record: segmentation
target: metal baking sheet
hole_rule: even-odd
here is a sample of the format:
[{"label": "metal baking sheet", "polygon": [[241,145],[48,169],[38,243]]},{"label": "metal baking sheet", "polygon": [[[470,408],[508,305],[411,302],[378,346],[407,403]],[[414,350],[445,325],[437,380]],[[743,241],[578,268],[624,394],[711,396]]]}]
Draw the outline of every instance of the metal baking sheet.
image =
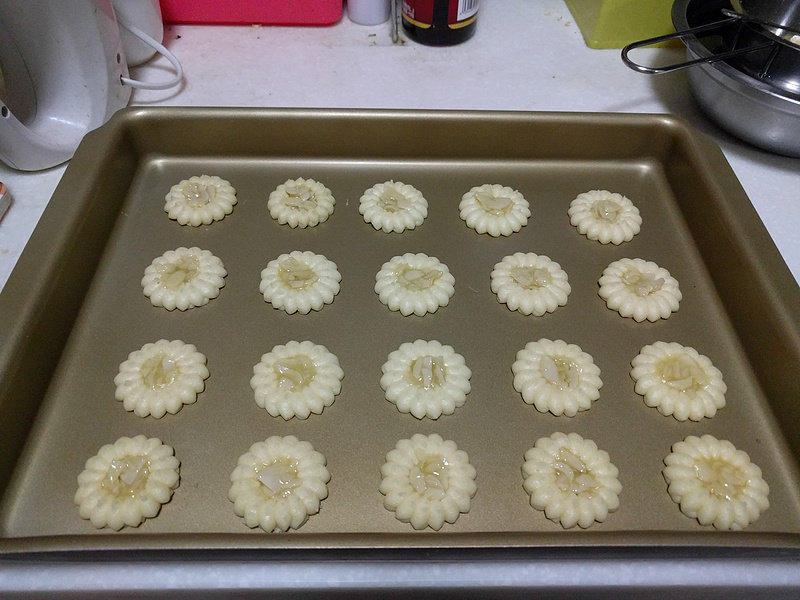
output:
[{"label": "metal baking sheet", "polygon": [[[0,298],[0,491],[0,552],[172,549],[473,548],[587,547],[800,548],[800,380],[800,291],[719,149],[669,115],[150,108],[125,110],[84,139]],[[770,508],[743,533],[719,533],[683,516],[667,494],[661,463],[675,441],[706,433],[730,440],[760,466],[770,486]],[[226,496],[236,459],[253,443],[279,433],[307,440],[326,455],[332,479],[320,512],[297,531],[279,535],[246,528]],[[172,444],[181,463],[181,485],[156,518],[121,532],[97,530],[79,516],[73,501],[77,475],[100,446],[140,432]],[[597,442],[618,466],[623,487],[619,510],[587,530],[563,530],[529,505],[520,470],[525,450],[553,431],[576,432]],[[467,451],[477,471],[478,490],[469,513],[438,531],[415,532],[382,506],[380,464],[396,442],[417,432],[442,434]],[[681,423],[645,406],[629,375],[631,361],[643,344],[675,340],[708,355],[726,378],[728,405],[710,420]],[[321,342],[338,356],[346,376],[336,403],[306,420],[272,418],[254,402],[248,379],[263,352],[292,339]],[[114,398],[114,375],[128,353],[160,338],[185,340],[206,354],[211,375],[196,403],[159,420],[128,414]],[[385,400],[379,384],[381,366],[392,349],[421,337],[453,345],[473,371],[468,401],[451,416],[417,421]],[[511,362],[526,342],[544,337],[576,343],[595,357],[604,383],[594,407],[571,418],[539,413],[512,388]],[[140,279],[151,259],[177,246],[201,246],[221,257],[229,274],[220,295],[206,306],[183,312],[154,308],[141,292]],[[636,323],[607,309],[597,293],[597,279],[611,260],[639,256],[667,268],[679,280],[684,296],[677,314],[656,323]],[[258,290],[259,274],[269,260],[294,249],[318,251],[337,263],[343,278],[340,294],[319,312],[290,316],[265,303]],[[403,252],[425,252],[445,262],[455,277],[456,292],[449,305],[424,317],[404,317],[382,306],[372,288],[381,263]],[[488,285],[491,269],[503,256],[518,251],[544,253],[563,265],[573,288],[567,305],[543,317],[524,316],[499,303]],[[601,187],[633,198],[643,217],[642,232],[618,247],[589,241],[570,225],[566,208],[578,193]],[[475,233],[457,215],[461,194],[481,183],[501,183],[520,190],[531,203],[532,218],[520,232],[498,239]],[[197,228],[179,226],[163,212],[164,195],[175,182],[204,173],[226,177],[238,191],[238,205],[223,221]],[[429,201],[429,215],[421,227],[399,235],[375,231],[358,213],[358,199],[367,187],[391,179],[415,185]],[[317,227],[295,231],[270,219],[265,199],[277,185],[296,176],[324,181],[337,199],[333,217]]]}]

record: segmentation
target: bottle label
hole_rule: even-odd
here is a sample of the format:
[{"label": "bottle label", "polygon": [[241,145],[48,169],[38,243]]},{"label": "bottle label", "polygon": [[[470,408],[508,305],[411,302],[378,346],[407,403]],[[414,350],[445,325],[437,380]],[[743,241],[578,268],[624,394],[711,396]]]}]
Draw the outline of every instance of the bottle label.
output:
[{"label": "bottle label", "polygon": [[[434,7],[438,0],[402,0],[402,13],[404,18],[418,27],[427,28],[436,22]],[[447,25],[452,28],[461,27],[465,25],[464,21],[472,21],[478,10],[479,0],[449,0],[447,12]]]},{"label": "bottle label", "polygon": [[478,9],[479,0],[459,0],[457,10],[457,21],[463,21],[473,16],[477,13]]}]

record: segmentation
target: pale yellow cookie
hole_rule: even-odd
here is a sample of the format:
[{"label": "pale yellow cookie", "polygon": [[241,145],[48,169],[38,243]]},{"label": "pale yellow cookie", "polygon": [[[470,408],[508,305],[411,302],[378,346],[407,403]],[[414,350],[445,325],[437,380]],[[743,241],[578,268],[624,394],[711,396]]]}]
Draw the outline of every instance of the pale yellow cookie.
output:
[{"label": "pale yellow cookie", "polygon": [[302,228],[313,227],[327,220],[334,211],[335,200],[330,191],[325,185],[312,179],[297,178],[299,179],[288,180],[279,186],[270,194],[267,205],[272,218],[282,224],[286,224],[293,228]]},{"label": "pale yellow cookie", "polygon": [[141,417],[151,416],[161,419],[166,413],[175,414],[185,405],[196,402],[197,396],[204,388],[204,380],[209,377],[205,355],[197,351],[195,346],[179,340],[170,341],[162,339],[154,343],[145,344],[141,349],[130,353],[126,361],[120,364],[119,371],[114,380],[116,387],[115,396],[117,400],[122,401],[125,409]]},{"label": "pale yellow cookie", "polygon": [[478,233],[487,233],[493,237],[508,236],[518,231],[526,225],[531,213],[528,202],[521,193],[509,187],[497,184],[485,184],[473,188],[463,195],[459,206],[460,216],[470,228],[474,229]]},{"label": "pale yellow cookie", "polygon": [[196,227],[221,220],[233,211],[233,207],[237,202],[236,191],[228,181],[216,176],[201,175],[193,176],[174,185],[166,196],[164,209],[168,214],[169,218],[175,220],[182,225],[190,225]]},{"label": "pale yellow cookie", "polygon": [[102,446],[97,454],[86,461],[85,468],[78,477],[78,489],[74,497],[81,517],[90,520],[95,527],[119,530],[126,526],[137,527],[145,520],[156,516],[163,505],[170,500],[179,483],[179,462],[172,447],[162,443],[159,439],[138,435],[132,438],[121,437],[115,443]]},{"label": "pale yellow cookie", "polygon": [[605,244],[611,243],[617,245],[630,240],[640,231],[642,220],[638,209],[630,199],[618,193],[610,192],[606,190],[592,190],[580,194],[572,201],[568,210],[571,224],[577,228],[578,232],[584,235],[589,239]]},{"label": "pale yellow cookie", "polygon": [[638,258],[624,258],[613,262],[605,269],[599,280],[599,294],[606,302],[609,309],[616,310],[622,317],[630,317],[639,322],[646,320],[653,322],[666,318],[678,310],[682,294],[677,280],[671,276],[668,270],[658,266],[656,263]]},{"label": "pale yellow cookie", "polygon": [[227,273],[221,260],[209,251],[194,247],[190,248],[180,247],[155,258],[145,270],[141,283],[144,295],[148,297],[153,305],[163,307],[170,311],[176,309],[183,311],[206,304],[212,299],[218,297]]},{"label": "pale yellow cookie", "polygon": [[664,416],[672,416],[679,421],[697,421],[714,416],[718,410],[726,405],[725,395],[727,388],[721,373],[706,356],[700,354],[693,348],[676,343],[658,341],[651,345],[646,345],[632,361],[631,377],[635,380],[635,393],[642,395],[647,406],[654,407]]},{"label": "pale yellow cookie", "polygon": [[384,507],[395,512],[396,519],[411,524],[415,530],[430,528],[438,531],[446,523],[455,523],[461,513],[469,513],[472,498],[477,490],[475,468],[470,464],[468,455],[451,440],[445,440],[437,434],[426,435],[416,434],[410,438],[398,441],[394,449],[389,452],[381,469],[382,479],[379,490],[384,496]]},{"label": "pale yellow cookie", "polygon": [[491,289],[497,295],[499,302],[506,304],[509,310],[514,310],[526,315],[542,316],[566,304],[571,290],[567,274],[558,263],[546,256],[529,253],[516,252],[512,255],[507,256],[494,266],[491,276]]},{"label": "pale yellow cookie", "polygon": [[254,391],[256,403],[274,417],[280,416],[287,421],[292,418],[307,419],[311,413],[321,414],[324,408],[331,405],[341,390],[341,381],[344,375],[337,357],[324,346],[307,341],[291,341],[286,344],[275,346],[270,352],[263,355],[259,363],[254,366],[250,384]]},{"label": "pale yellow cookie", "polygon": [[413,229],[422,224],[427,215],[428,203],[419,190],[410,185],[400,182],[388,181],[383,183],[379,183],[364,192],[359,201],[359,211],[363,216],[365,221],[373,226],[377,230],[381,230],[387,233],[394,232],[398,233]]},{"label": "pale yellow cookie", "polygon": [[272,436],[264,441],[253,444],[247,452],[239,457],[237,465],[230,477],[232,483],[228,493],[229,500],[234,503],[234,511],[251,528],[259,527],[267,532],[283,532],[301,527],[309,517],[319,512],[321,501],[328,496],[327,484],[331,479],[324,455],[314,449],[310,443],[290,435],[284,437]]},{"label": "pale yellow cookie", "polygon": [[442,344],[436,340],[417,340],[402,344],[398,349],[390,353],[382,368],[381,386],[385,392],[386,399],[395,404],[400,412],[409,413],[419,419],[426,417],[436,419],[443,415],[449,415],[466,402],[466,397],[471,388],[470,383],[471,372],[465,363],[464,358],[450,346]]},{"label": "pale yellow cookie", "polygon": [[555,432],[551,436],[540,438],[525,454],[525,461],[522,467],[524,481],[523,486],[530,496],[530,503],[533,508],[544,511],[546,517],[568,529],[576,525],[586,529],[596,522],[602,522],[619,507],[619,494],[622,488],[618,478],[618,469],[610,460],[608,453],[598,448],[593,440],[583,438],[575,433]]},{"label": "pale yellow cookie", "polygon": [[737,531],[743,529],[759,518],[761,513],[769,507],[769,487],[763,478],[760,468],[751,461],[747,453],[737,449],[731,442],[707,435],[699,436],[687,436],[684,441],[673,444],[672,451],[664,460],[665,466],[663,475],[668,485],[668,492],[673,501],[678,504],[682,513],[704,525],[710,525],[717,529]]},{"label": "pale yellow cookie", "polygon": [[550,412],[555,415],[574,416],[577,412],[588,410],[599,397],[602,384],[600,377],[600,370],[595,364],[591,356],[576,345],[567,343],[561,340],[543,339],[530,343],[517,353],[515,361],[512,366],[514,388],[520,393],[527,404],[533,404],[539,412]]},{"label": "pale yellow cookie", "polygon": [[375,291],[381,300],[391,311],[398,311],[405,316],[413,314],[420,316],[431,313],[448,304],[455,291],[454,285],[455,281],[447,266],[436,258],[422,253],[407,253],[400,256],[396,256],[384,264],[376,276]]},{"label": "pale yellow cookie", "polygon": [[325,304],[331,304],[340,290],[341,276],[335,263],[329,260],[323,255],[307,251],[293,251],[269,262],[267,266],[261,273],[261,280],[259,288],[266,302],[290,314],[296,313],[307,314],[312,310],[321,310]]}]

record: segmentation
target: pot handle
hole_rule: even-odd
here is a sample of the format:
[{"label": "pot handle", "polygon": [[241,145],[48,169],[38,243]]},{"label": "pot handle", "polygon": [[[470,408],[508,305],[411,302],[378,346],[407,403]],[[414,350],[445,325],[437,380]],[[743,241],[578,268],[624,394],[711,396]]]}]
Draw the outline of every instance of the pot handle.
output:
[{"label": "pot handle", "polygon": [[647,74],[658,74],[667,73],[704,63],[711,63],[741,55],[772,45],[769,43],[745,47],[684,62],[658,67],[642,65],[633,61],[628,55],[632,50],[675,39],[682,39],[702,33],[708,33],[740,20],[736,18],[729,18],[723,20],[699,26],[682,31],[651,38],[631,43],[622,49],[621,56],[624,63],[630,68],[636,71]]}]

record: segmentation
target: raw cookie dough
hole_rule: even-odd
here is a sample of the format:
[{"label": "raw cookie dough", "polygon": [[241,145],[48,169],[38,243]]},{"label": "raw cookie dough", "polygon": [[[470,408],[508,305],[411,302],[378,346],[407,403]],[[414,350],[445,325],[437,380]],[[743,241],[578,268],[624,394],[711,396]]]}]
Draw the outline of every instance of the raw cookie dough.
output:
[{"label": "raw cookie dough", "polygon": [[678,282],[666,269],[659,267],[656,263],[637,258],[624,258],[613,262],[605,269],[599,280],[599,294],[606,302],[608,308],[618,311],[622,317],[631,317],[638,322],[646,320],[653,322],[667,318],[678,309],[682,296]]},{"label": "raw cookie dough", "polygon": [[197,351],[195,346],[179,340],[170,341],[162,339],[154,343],[147,343],[139,350],[131,352],[126,360],[120,364],[119,371],[114,380],[116,387],[115,398],[123,403],[124,409],[142,417],[150,415],[156,418],[162,418],[166,413],[175,414],[186,404],[191,404],[197,401],[197,396],[204,388],[204,380],[209,377],[205,355]]},{"label": "raw cookie dough", "polygon": [[470,383],[471,371],[466,365],[463,357],[448,345],[444,345],[437,341],[416,340],[412,343],[404,343],[396,350],[390,353],[382,368],[381,386],[385,392],[386,399],[395,404],[401,413],[409,413],[420,420],[425,417],[436,419],[443,415],[449,415],[466,402],[466,397],[471,388]]},{"label": "raw cookie dough", "polygon": [[145,270],[141,283],[144,295],[148,297],[153,305],[163,307],[170,311],[176,309],[183,311],[206,304],[212,299],[218,296],[227,273],[221,260],[209,251],[194,247],[190,248],[180,247],[155,258]]},{"label": "raw cookie dough", "polygon": [[267,205],[271,216],[281,224],[287,224],[293,228],[303,228],[315,226],[327,220],[334,210],[335,202],[330,190],[321,183],[311,179],[298,178],[293,180],[288,180],[279,186],[270,194]]},{"label": "raw cookie dough", "polygon": [[593,190],[579,194],[571,203],[568,212],[571,224],[575,226],[579,232],[591,240],[595,240],[605,244],[611,243],[616,245],[632,240],[635,235],[639,233],[642,221],[638,208],[625,196],[605,190]]},{"label": "raw cookie dough", "polygon": [[266,302],[271,303],[274,308],[283,310],[289,314],[299,313],[308,314],[311,310],[320,311],[325,304],[331,304],[340,290],[341,276],[335,263],[329,260],[323,255],[307,251],[293,251],[269,262],[267,267],[261,272],[261,282],[259,288]]},{"label": "raw cookie dough", "polygon": [[274,417],[280,416],[287,421],[292,418],[307,419],[311,413],[321,414],[324,408],[331,405],[341,390],[341,381],[344,375],[337,357],[324,346],[308,341],[291,341],[284,345],[277,345],[270,352],[263,355],[259,363],[254,366],[250,384],[254,391],[256,403]]},{"label": "raw cookie dough", "polygon": [[166,196],[164,209],[168,214],[169,218],[175,220],[182,225],[190,225],[195,227],[221,220],[233,211],[233,207],[237,202],[236,192],[229,182],[217,176],[200,175],[202,176],[193,176],[174,185]]},{"label": "raw cookie dough", "polygon": [[727,388],[721,373],[706,356],[700,354],[693,348],[676,343],[659,341],[651,345],[646,345],[632,361],[631,376],[635,382],[635,392],[644,397],[645,405],[657,408],[660,413],[666,416],[672,416],[679,421],[697,421],[714,416],[718,410],[726,405],[725,395]]},{"label": "raw cookie dough", "polygon": [[382,479],[379,490],[384,496],[384,508],[395,512],[396,519],[411,524],[416,531],[429,527],[438,531],[445,522],[455,523],[461,513],[466,513],[470,510],[472,498],[477,491],[475,469],[469,462],[469,456],[451,440],[446,441],[437,434],[426,435],[416,434],[410,439],[401,439],[388,454],[381,468]]},{"label": "raw cookie dough", "polygon": [[401,256],[396,256],[384,264],[376,276],[375,292],[379,295],[380,300],[392,311],[399,311],[404,317],[413,314],[420,316],[435,312],[439,307],[447,305],[454,292],[454,279],[447,266],[434,257],[430,257],[422,253],[407,253]]},{"label": "raw cookie dough", "polygon": [[522,467],[524,481],[523,486],[530,496],[531,507],[545,512],[546,517],[568,529],[577,525],[584,528],[605,520],[610,512],[617,510],[622,487],[618,479],[618,470],[606,452],[598,448],[593,440],[583,438],[575,433],[555,432],[551,436],[540,438],[525,454],[525,461]]},{"label": "raw cookie dough", "polygon": [[485,184],[473,188],[463,195],[459,206],[460,216],[470,228],[481,234],[486,233],[494,237],[508,236],[524,227],[531,214],[528,201],[517,191],[511,188],[497,184]]},{"label": "raw cookie dough", "polygon": [[228,493],[229,500],[234,503],[234,511],[251,528],[260,527],[267,532],[283,532],[301,527],[310,516],[319,512],[321,501],[328,496],[327,484],[331,479],[324,455],[314,449],[310,443],[290,435],[285,437],[273,436],[252,445],[248,452],[239,457],[237,465],[230,477],[232,484]]},{"label": "raw cookie dough", "polygon": [[737,449],[730,441],[718,439],[710,435],[686,437],[684,441],[673,444],[672,451],[664,460],[665,466],[663,475],[668,485],[668,492],[673,501],[678,504],[682,513],[704,525],[710,525],[720,530],[741,530],[759,518],[761,513],[769,507],[769,487],[762,477],[761,469],[751,461],[747,453]]},{"label": "raw cookie dough", "polygon": [[512,255],[507,256],[494,266],[491,276],[491,289],[497,295],[499,302],[505,303],[510,310],[515,310],[525,315],[541,316],[566,304],[571,290],[566,272],[557,263],[546,256],[529,253],[516,252]]},{"label": "raw cookie dough", "polygon": [[428,203],[419,190],[410,185],[400,182],[388,181],[383,183],[379,183],[364,192],[360,199],[359,210],[366,222],[372,225],[374,229],[386,232],[401,232],[412,229],[422,224],[427,215]]},{"label": "raw cookie dough", "polygon": [[591,355],[582,351],[579,346],[559,340],[543,339],[530,343],[517,353],[515,361],[512,366],[514,388],[521,393],[524,401],[535,406],[538,411],[572,417],[579,411],[588,410],[594,401],[599,398],[601,385],[600,370],[595,364]]},{"label": "raw cookie dough", "polygon": [[97,528],[108,527],[117,531],[126,526],[137,527],[146,519],[156,517],[162,506],[170,500],[179,483],[179,462],[172,447],[162,443],[159,439],[138,435],[132,438],[121,437],[115,443],[102,446],[97,454],[86,461],[85,468],[77,478],[79,488],[74,497],[81,517],[89,520]]}]

